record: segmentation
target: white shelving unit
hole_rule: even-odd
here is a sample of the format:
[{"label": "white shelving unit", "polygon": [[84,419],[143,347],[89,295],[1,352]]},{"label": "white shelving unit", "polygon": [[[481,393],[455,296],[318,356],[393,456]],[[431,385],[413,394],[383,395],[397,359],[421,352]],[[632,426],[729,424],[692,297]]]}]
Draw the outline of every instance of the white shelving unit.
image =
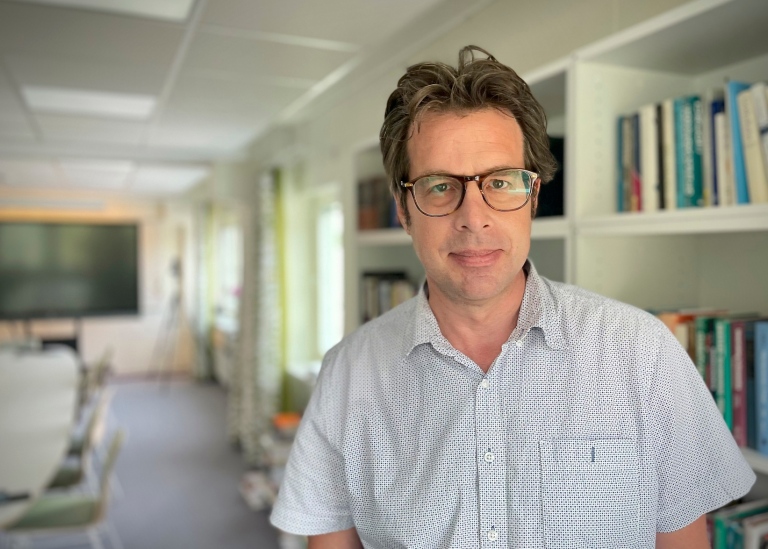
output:
[{"label": "white shelving unit", "polygon": [[[644,308],[711,307],[768,312],[768,204],[676,210],[651,213],[616,213],[616,117],[636,111],[642,105],[685,94],[702,93],[723,85],[727,77],[751,82],[768,79],[768,0],[697,0],[609,37],[524,76],[548,113],[550,134],[565,136],[565,217],[535,219],[533,227],[531,256],[541,273]],[[359,273],[370,265],[387,260],[423,277],[409,238],[401,229],[360,233],[348,241],[354,248],[348,255],[348,273]],[[355,314],[348,330],[358,323],[358,281],[349,281],[347,314]],[[768,475],[768,459],[746,449],[745,454],[755,470]],[[378,153],[377,144],[360,152],[369,162]]]}]

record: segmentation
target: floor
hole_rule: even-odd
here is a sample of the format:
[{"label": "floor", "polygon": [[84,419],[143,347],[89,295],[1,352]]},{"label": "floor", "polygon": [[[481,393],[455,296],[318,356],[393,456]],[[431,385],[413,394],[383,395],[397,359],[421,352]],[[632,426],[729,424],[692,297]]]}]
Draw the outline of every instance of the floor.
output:
[{"label": "floor", "polygon": [[118,381],[111,384],[116,390],[111,408],[110,427],[117,425],[126,430],[127,438],[116,467],[119,486],[109,512],[109,517],[126,549],[208,549],[219,548],[278,549],[278,533],[269,525],[267,512],[256,512],[247,507],[237,488],[242,474],[246,469],[238,452],[227,440],[225,424],[226,392],[220,386],[189,381],[174,381],[161,385],[155,381]]}]

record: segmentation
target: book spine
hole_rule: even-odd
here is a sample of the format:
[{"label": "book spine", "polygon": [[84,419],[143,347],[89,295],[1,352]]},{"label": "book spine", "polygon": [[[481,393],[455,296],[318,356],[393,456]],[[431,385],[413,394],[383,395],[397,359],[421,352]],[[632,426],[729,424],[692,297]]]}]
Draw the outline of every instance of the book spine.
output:
[{"label": "book spine", "polygon": [[630,210],[634,212],[642,211],[643,207],[642,202],[642,191],[640,157],[640,118],[638,113],[634,113],[631,117],[632,144],[631,169],[631,189]]},{"label": "book spine", "polygon": [[731,357],[732,399],[733,431],[734,438],[740,447],[747,447],[747,396],[746,383],[747,371],[745,349],[745,329],[744,322],[738,321],[731,324],[731,346],[732,350]]},{"label": "book spine", "polygon": [[747,447],[757,450],[757,442],[756,427],[757,423],[756,404],[755,375],[755,322],[746,322],[744,330],[744,350],[746,370],[746,390],[747,412]]},{"label": "book spine", "polygon": [[768,173],[768,85],[764,82],[758,82],[750,88],[753,94],[756,118],[760,136],[763,158],[765,165],[766,173]]},{"label": "book spine", "polygon": [[663,141],[664,139],[664,125],[663,121],[664,111],[662,103],[656,104],[656,124],[657,166],[656,170],[657,176],[657,186],[656,195],[658,199],[657,205],[657,209],[662,210],[666,208],[665,189],[665,154]]},{"label": "book spine", "polygon": [[704,146],[703,131],[703,110],[701,97],[694,96],[687,99],[691,107],[692,123],[692,167],[693,171],[692,194],[689,200],[689,206],[698,207],[704,206],[704,182],[703,159]]},{"label": "book spine", "polygon": [[731,431],[733,429],[732,412],[731,378],[730,357],[730,347],[729,342],[730,336],[729,321],[725,319],[717,319],[715,322],[716,360],[717,391],[716,398],[718,408],[722,414],[726,424]]},{"label": "book spine", "polygon": [[676,191],[677,201],[677,207],[681,208],[685,207],[686,200],[685,191],[688,182],[687,175],[689,172],[690,164],[686,165],[686,143],[691,147],[691,142],[686,139],[686,135],[690,137],[690,127],[686,128],[686,121],[690,121],[690,115],[686,117],[687,104],[684,98],[676,98],[674,101],[674,114],[676,170],[676,179],[677,187]]},{"label": "book spine", "polygon": [[756,405],[757,429],[757,450],[762,454],[768,456],[768,322],[757,322],[755,325],[755,383]]},{"label": "book spine", "polygon": [[641,185],[642,189],[641,196],[641,204],[643,212],[652,212],[657,210],[659,201],[658,190],[658,133],[657,108],[655,104],[643,106],[640,110],[640,125]]},{"label": "book spine", "polygon": [[[720,114],[724,124],[724,101],[721,99],[716,99],[711,102],[710,116],[711,114],[710,127],[710,149],[709,154],[711,158],[711,168],[712,185],[711,204],[714,206],[721,205],[721,196],[720,187],[722,179],[720,174],[722,162],[719,158],[720,154],[718,150],[720,146],[719,140],[723,138],[718,136],[717,118]],[[722,132],[722,128],[718,131]]]},{"label": "book spine", "polygon": [[760,135],[755,108],[755,103],[751,89],[747,89],[737,94],[737,101],[741,130],[742,142],[747,183],[749,191],[750,203],[768,203],[768,179],[766,179],[765,166],[763,159]]},{"label": "book spine", "polygon": [[738,93],[749,87],[749,84],[729,80],[726,84],[726,112],[729,122],[729,126],[731,149],[732,168],[736,202],[738,204],[749,204],[750,200],[746,176],[742,138],[737,102],[737,97]]},{"label": "book spine", "polygon": [[617,172],[616,185],[617,199],[616,206],[617,212],[624,212],[624,181],[625,177],[624,146],[624,117],[620,115],[617,119],[617,151],[616,164]]},{"label": "book spine", "polygon": [[664,162],[664,200],[666,209],[677,209],[677,185],[676,181],[677,177],[677,161],[675,131],[674,99],[668,99],[662,102],[662,129],[663,138],[662,143]]}]

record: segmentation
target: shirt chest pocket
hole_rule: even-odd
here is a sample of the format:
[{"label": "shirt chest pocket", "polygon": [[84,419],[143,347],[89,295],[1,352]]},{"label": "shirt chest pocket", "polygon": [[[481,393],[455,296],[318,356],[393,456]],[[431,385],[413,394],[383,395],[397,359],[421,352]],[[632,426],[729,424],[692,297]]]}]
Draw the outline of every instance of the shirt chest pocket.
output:
[{"label": "shirt chest pocket", "polygon": [[569,440],[541,441],[539,445],[540,455],[542,508],[545,548],[551,548],[636,548],[639,542],[639,471],[637,445],[634,440],[612,439],[608,440]]}]

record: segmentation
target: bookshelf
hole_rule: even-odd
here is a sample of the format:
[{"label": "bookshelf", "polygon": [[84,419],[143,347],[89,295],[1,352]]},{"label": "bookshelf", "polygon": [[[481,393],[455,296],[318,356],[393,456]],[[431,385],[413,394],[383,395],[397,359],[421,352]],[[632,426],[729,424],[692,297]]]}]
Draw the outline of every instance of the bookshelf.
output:
[{"label": "bookshelf", "polygon": [[[696,0],[576,51],[567,57],[523,75],[547,111],[550,135],[565,136],[565,216],[534,220],[530,256],[542,274],[648,309],[707,307],[768,312],[768,204],[692,208],[648,213],[616,213],[616,119],[646,104],[685,94],[704,94],[729,78],[752,82],[768,80],[768,3],[763,0]],[[419,280],[424,276],[407,236],[400,228],[356,233],[349,241],[348,273],[359,273],[371,263],[393,261],[394,268],[405,268]],[[358,326],[359,277],[347,286],[347,330]],[[377,163],[382,171],[377,142],[373,139],[356,156],[356,176],[366,162]],[[745,454],[755,470],[768,476],[768,458],[745,449]]]}]

